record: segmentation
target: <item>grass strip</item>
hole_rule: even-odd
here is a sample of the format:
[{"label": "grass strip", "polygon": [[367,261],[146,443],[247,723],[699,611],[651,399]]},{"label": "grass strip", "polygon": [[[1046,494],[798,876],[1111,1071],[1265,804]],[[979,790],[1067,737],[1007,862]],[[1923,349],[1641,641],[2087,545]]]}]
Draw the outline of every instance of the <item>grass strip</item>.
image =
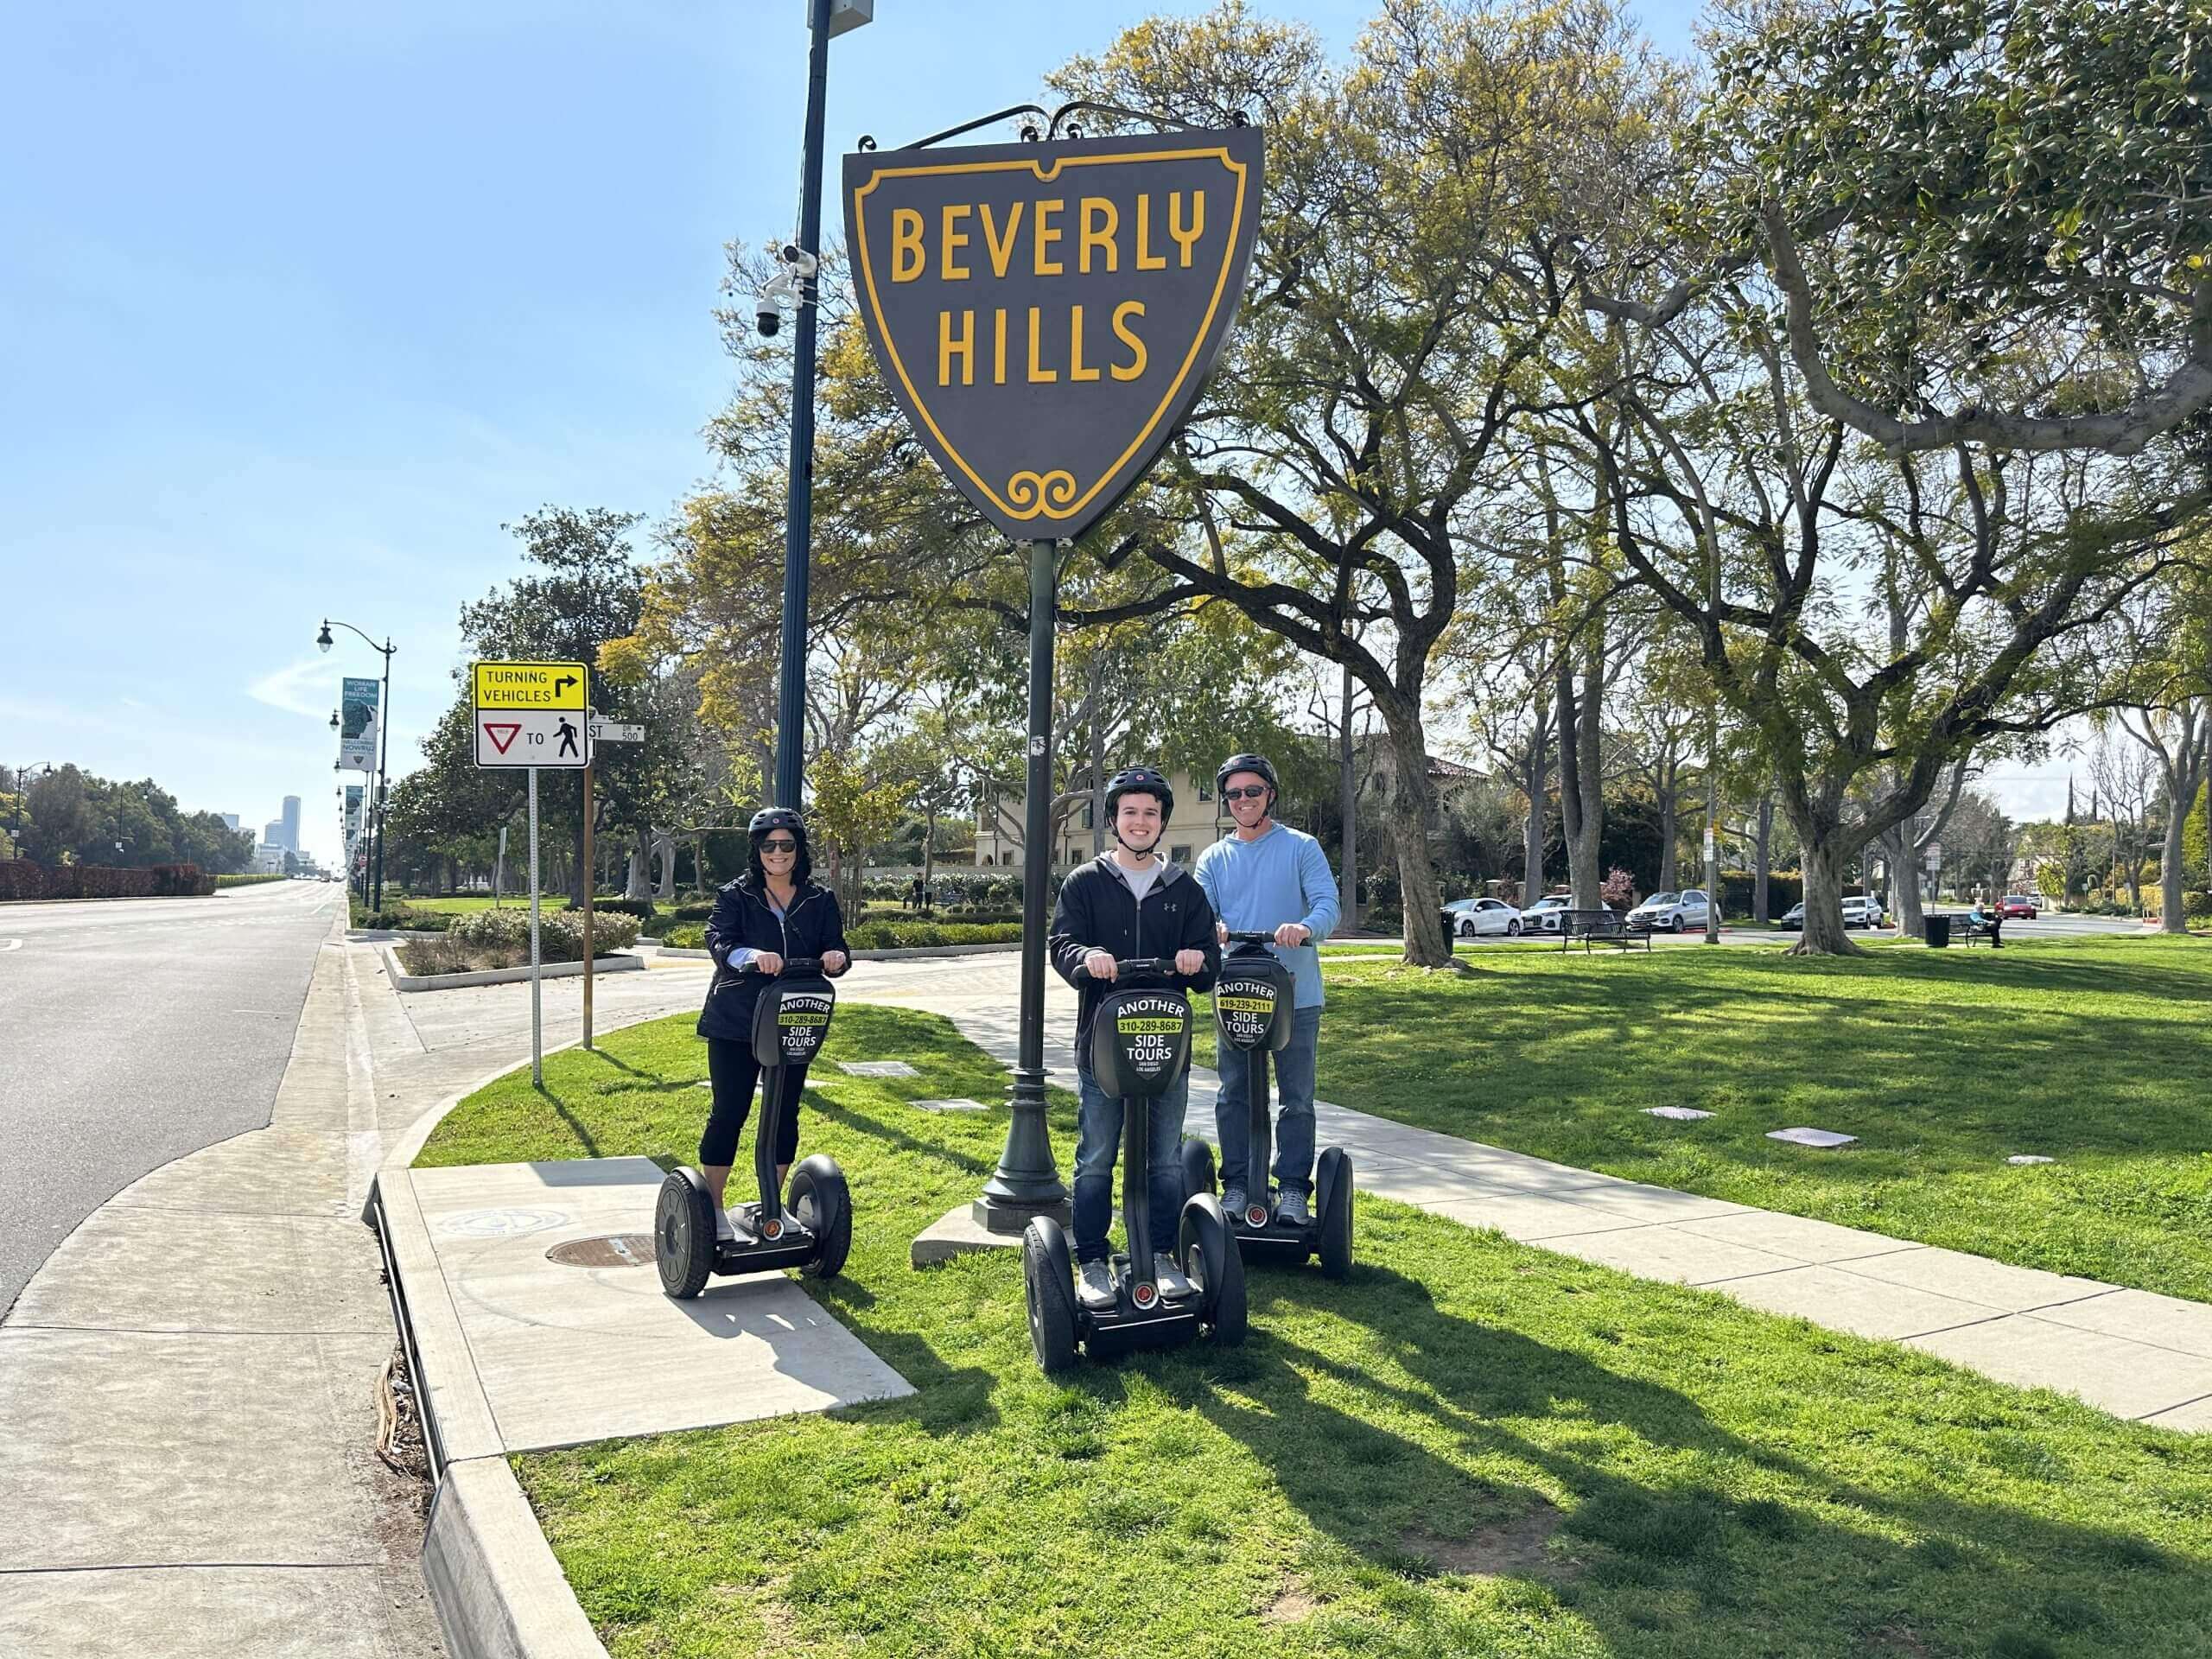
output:
[{"label": "grass strip", "polygon": [[[803,1147],[836,1154],[853,1181],[859,1224],[846,1277],[808,1291],[918,1387],[916,1397],[845,1411],[518,1457],[515,1466],[585,1607],[614,1655],[1274,1655],[1624,1656],[1633,1659],[1989,1655],[2011,1659],[2198,1659],[2212,1611],[2212,1443],[2123,1423],[2061,1397],[2012,1390],[1911,1352],[1757,1313],[1715,1295],[1639,1281],[1395,1205],[1362,1199],[1357,1272],[1340,1287],[1308,1270],[1252,1273],[1253,1338],[1240,1351],[1197,1346],[1047,1382],[1030,1359],[1017,1260],[1001,1254],[918,1274],[906,1265],[911,1236],[977,1189],[999,1151],[1003,1116],[931,1115],[915,1097],[1001,1098],[1006,1073],[933,1015],[848,1005],[807,1096]],[[548,1058],[542,1094],[521,1073],[470,1096],[432,1136],[424,1164],[634,1154],[690,1158],[705,1110],[702,1049],[682,1015]],[[829,1060],[904,1058],[915,1079],[845,1078]],[[1056,1095],[1052,1128],[1063,1172],[1071,1154],[1071,1102]]]}]

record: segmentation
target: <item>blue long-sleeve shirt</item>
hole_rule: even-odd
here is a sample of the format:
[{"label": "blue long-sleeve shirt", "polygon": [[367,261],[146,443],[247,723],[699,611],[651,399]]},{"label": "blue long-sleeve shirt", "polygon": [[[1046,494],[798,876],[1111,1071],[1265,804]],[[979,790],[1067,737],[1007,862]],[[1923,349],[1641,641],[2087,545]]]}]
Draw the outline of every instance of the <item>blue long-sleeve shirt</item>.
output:
[{"label": "blue long-sleeve shirt", "polygon": [[[1203,849],[1192,870],[1220,920],[1231,931],[1269,932],[1285,923],[1301,923],[1316,942],[1329,937],[1340,916],[1338,887],[1319,843],[1313,837],[1277,821],[1257,840],[1243,841],[1234,833]],[[1269,946],[1294,973],[1295,1007],[1320,1007],[1325,1000],[1315,944],[1294,947]]]}]

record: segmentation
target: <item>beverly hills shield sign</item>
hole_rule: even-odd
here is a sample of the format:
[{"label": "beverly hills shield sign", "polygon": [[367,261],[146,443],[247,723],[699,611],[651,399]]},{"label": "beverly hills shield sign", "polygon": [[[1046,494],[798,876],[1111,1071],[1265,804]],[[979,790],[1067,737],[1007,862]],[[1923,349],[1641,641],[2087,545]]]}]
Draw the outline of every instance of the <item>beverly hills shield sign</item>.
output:
[{"label": "beverly hills shield sign", "polygon": [[881,372],[924,443],[951,480],[1008,538],[1071,539],[1107,512],[1136,483],[1194,402],[1227,336],[1241,298],[1259,217],[1263,143],[1255,128],[1049,143],[857,153],[843,160],[848,239],[859,308]]}]

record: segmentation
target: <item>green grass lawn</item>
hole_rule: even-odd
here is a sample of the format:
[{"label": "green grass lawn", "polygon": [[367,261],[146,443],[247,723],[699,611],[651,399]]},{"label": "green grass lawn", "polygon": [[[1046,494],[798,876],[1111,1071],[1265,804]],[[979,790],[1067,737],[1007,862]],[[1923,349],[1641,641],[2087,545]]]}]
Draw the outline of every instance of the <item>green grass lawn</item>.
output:
[{"label": "green grass lawn", "polygon": [[[1997,1659],[2197,1659],[2212,1629],[2212,1443],[2124,1423],[2062,1398],[2012,1390],[1912,1353],[1754,1313],[1716,1295],[1643,1282],[1382,1202],[1362,1200],[1355,1275],[1335,1286],[1312,1271],[1255,1271],[1245,1348],[1193,1347],[1046,1381],[1029,1357],[1018,1261],[1002,1254],[917,1274],[906,1265],[911,1236],[976,1190],[996,1157],[1003,1119],[925,1114],[915,1096],[1001,1097],[1006,1073],[932,1015],[852,1005],[838,1013],[830,1055],[909,1059],[916,1079],[847,1079],[829,1068],[808,1096],[803,1146],[835,1154],[853,1181],[858,1224],[846,1276],[807,1290],[918,1386],[907,1401],[517,1458],[515,1466],[584,1607],[616,1656],[814,1655],[1516,1656],[1681,1659],[1991,1656]],[[686,1015],[613,1033],[600,1052],[550,1056],[542,1095],[521,1074],[470,1096],[432,1136],[423,1163],[638,1154],[690,1158],[704,1112],[704,1056]],[[1071,1101],[1058,1096],[1052,1129],[1063,1171],[1071,1158]]]},{"label": "green grass lawn", "polygon": [[[2212,942],[2151,938],[2023,943],[2000,951],[1880,949],[1863,958],[1794,958],[1771,950],[1731,948],[1641,953],[1462,952],[1459,976],[1407,971],[1391,963],[1331,962],[1318,1083],[1321,1096],[1344,1105],[1580,1166],[2101,1281],[2212,1301]],[[1766,1131],[1802,1124],[1859,1135],[1859,1146],[1823,1153],[1765,1140]],[[1694,1123],[1649,1118],[1644,1107],[1686,1105],[1717,1114]],[[2056,1157],[2052,1166],[2008,1167],[2018,1154]],[[1201,1025],[1200,1063],[1211,1063],[1211,1026]]]}]

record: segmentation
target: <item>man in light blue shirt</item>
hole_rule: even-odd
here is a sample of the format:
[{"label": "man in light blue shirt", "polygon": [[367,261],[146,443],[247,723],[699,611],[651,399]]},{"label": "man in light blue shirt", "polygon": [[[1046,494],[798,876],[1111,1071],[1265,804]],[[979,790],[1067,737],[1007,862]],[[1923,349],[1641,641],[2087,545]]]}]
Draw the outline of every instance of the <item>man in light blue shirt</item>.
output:
[{"label": "man in light blue shirt", "polygon": [[[1326,938],[1339,919],[1339,895],[1326,859],[1316,839],[1271,818],[1279,790],[1275,771],[1266,757],[1249,753],[1233,755],[1217,770],[1217,785],[1236,824],[1233,833],[1203,850],[1192,870],[1225,931],[1272,932],[1274,952],[1293,973],[1294,1012],[1290,1042],[1274,1056],[1279,1099],[1274,1169],[1278,1217],[1290,1225],[1307,1225],[1315,1153],[1314,1093],[1319,1029],[1324,997],[1315,940]],[[1216,1056],[1221,1085],[1215,1112],[1222,1159],[1223,1207],[1233,1217],[1245,1209],[1250,1141],[1247,1100],[1252,1058],[1247,1052],[1222,1043]]]}]

